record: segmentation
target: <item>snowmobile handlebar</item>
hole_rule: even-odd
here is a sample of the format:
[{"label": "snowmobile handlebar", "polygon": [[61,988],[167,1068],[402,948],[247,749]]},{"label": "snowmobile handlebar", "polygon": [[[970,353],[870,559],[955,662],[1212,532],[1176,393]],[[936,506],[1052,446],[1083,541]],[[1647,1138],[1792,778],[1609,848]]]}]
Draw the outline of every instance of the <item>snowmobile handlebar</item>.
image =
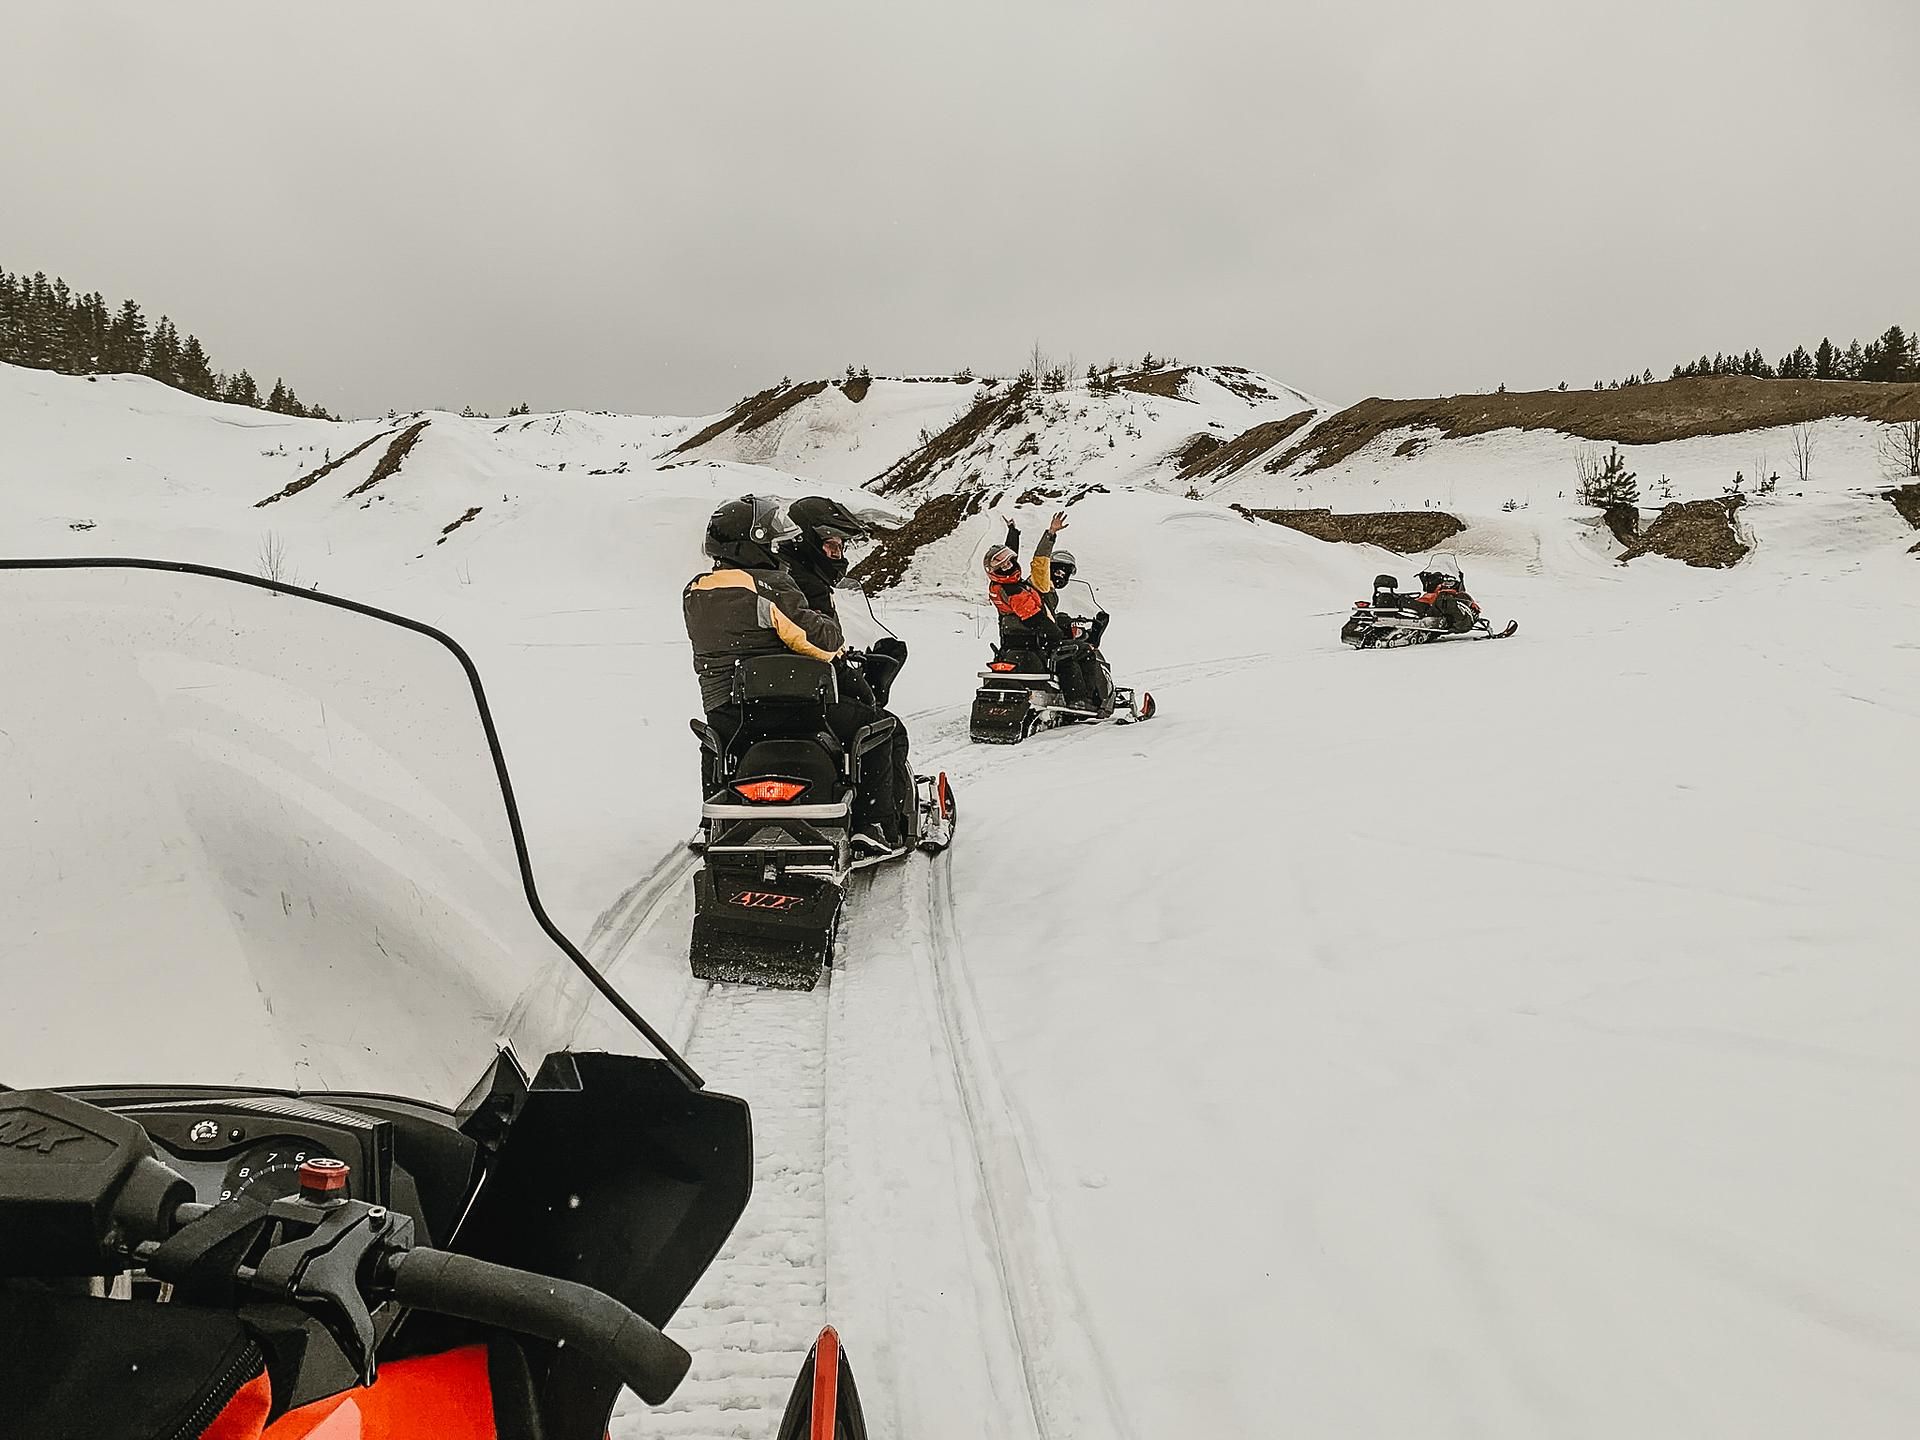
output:
[{"label": "snowmobile handlebar", "polygon": [[465,1255],[415,1247],[389,1258],[388,1272],[394,1298],[403,1305],[563,1344],[576,1350],[620,1380],[649,1404],[659,1405],[669,1398],[690,1367],[691,1357],[685,1349],[619,1301],[587,1286],[496,1264]]},{"label": "snowmobile handlebar", "polygon": [[0,1093],[0,1275],[94,1275],[130,1260],[167,1283],[228,1296],[228,1286],[302,1307],[326,1325],[365,1384],[374,1382],[377,1341],[370,1306],[388,1296],[407,1306],[573,1347],[653,1405],[666,1401],[690,1367],[690,1354],[619,1300],[581,1284],[413,1244],[412,1217],[345,1196],[327,1198],[303,1193],[266,1202],[241,1195],[214,1207],[195,1201],[192,1184],[156,1156],[150,1135],[135,1119],[53,1090]]}]

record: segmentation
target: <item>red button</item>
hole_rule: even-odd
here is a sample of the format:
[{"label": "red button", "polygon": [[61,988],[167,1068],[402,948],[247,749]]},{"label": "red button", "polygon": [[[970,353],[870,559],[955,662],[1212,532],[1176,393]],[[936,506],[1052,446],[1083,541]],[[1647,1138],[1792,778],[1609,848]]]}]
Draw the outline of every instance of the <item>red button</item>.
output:
[{"label": "red button", "polygon": [[347,1198],[351,1168],[346,1162],[330,1157],[317,1157],[301,1162],[298,1173],[299,1184],[302,1195],[309,1200],[322,1201],[341,1200]]}]

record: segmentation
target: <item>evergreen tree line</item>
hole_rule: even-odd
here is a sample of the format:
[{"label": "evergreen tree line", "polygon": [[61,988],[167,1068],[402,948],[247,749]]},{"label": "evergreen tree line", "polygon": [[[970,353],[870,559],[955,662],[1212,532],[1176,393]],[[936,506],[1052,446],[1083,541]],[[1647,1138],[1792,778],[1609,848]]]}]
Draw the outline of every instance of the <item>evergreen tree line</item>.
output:
[{"label": "evergreen tree line", "polygon": [[333,419],[321,406],[304,404],[281,379],[264,398],[254,378],[244,369],[230,375],[216,370],[196,335],[182,336],[167,315],[151,325],[137,302],[129,299],[111,308],[99,292],[80,294],[58,277],[13,275],[0,268],[0,362],[73,374],[141,374],[202,398],[250,406],[292,416]]},{"label": "evergreen tree line", "polygon": [[1920,382],[1920,350],[1911,334],[1897,324],[1866,344],[1856,339],[1843,350],[1824,338],[1811,353],[1801,344],[1775,362],[1769,362],[1757,347],[1745,353],[1706,355],[1674,367],[1671,378],[1699,376],[1738,375],[1762,378],[1840,380],[1880,382]]}]

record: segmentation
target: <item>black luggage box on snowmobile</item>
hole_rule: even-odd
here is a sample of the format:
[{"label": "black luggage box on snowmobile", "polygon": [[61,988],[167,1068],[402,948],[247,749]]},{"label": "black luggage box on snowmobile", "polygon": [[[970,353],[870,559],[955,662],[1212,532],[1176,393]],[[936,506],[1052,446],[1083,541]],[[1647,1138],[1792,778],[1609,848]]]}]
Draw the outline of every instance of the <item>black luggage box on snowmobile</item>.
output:
[{"label": "black luggage box on snowmobile", "polygon": [[980,743],[1017,744],[1031,732],[1036,714],[1035,691],[1040,691],[1039,702],[1043,706],[1057,698],[1050,657],[1026,641],[1011,641],[995,646],[989,668],[980,674],[981,682],[970,712],[970,740]]}]

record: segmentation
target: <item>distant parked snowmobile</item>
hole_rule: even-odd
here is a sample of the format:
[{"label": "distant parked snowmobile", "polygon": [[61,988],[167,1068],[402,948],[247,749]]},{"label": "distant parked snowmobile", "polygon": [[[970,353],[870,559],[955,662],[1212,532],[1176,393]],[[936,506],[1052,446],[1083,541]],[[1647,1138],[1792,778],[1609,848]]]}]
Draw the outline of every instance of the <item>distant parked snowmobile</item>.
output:
[{"label": "distant parked snowmobile", "polygon": [[[1091,588],[1082,580],[1059,587],[1061,613],[1057,616],[1070,637],[1049,648],[1035,636],[1015,631],[996,644],[988,669],[982,670],[970,718],[970,738],[977,743],[1015,744],[1042,729],[1064,724],[1110,722],[1125,724],[1151,719],[1157,710],[1151,693],[1112,685],[1110,667],[1097,642],[1106,616]],[[1108,702],[1096,709],[1069,705],[1059,676],[1061,662],[1083,661],[1095,669]],[[1064,612],[1068,606],[1086,610],[1097,619],[1077,619]]]},{"label": "distant parked snowmobile", "polygon": [[1504,639],[1517,632],[1517,621],[1509,621],[1503,629],[1495,632],[1465,587],[1464,577],[1456,558],[1435,556],[1419,576],[1420,592],[1401,594],[1397,577],[1385,574],[1375,576],[1372,598],[1356,602],[1340,633],[1341,641],[1354,648],[1394,648],[1442,641]]}]

